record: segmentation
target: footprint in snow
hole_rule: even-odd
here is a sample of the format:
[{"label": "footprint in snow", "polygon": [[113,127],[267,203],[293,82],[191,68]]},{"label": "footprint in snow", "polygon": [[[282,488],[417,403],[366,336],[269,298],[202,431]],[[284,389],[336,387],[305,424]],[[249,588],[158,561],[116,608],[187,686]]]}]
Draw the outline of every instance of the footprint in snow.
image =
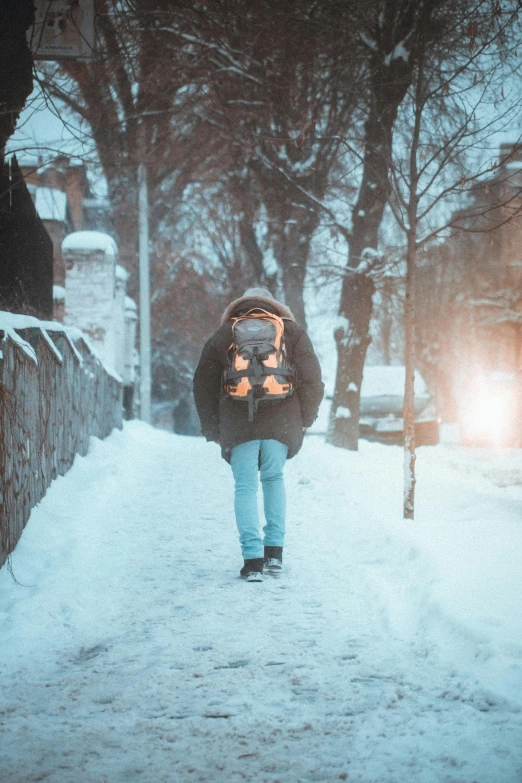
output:
[{"label": "footprint in snow", "polygon": [[77,655],[71,659],[71,662],[77,664],[82,664],[87,662],[95,658],[103,652],[107,652],[109,648],[104,645],[100,644],[94,646],[91,648],[84,648],[82,647]]},{"label": "footprint in snow", "polygon": [[215,666],[214,669],[232,669],[241,668],[246,666],[250,663],[250,659],[240,659],[242,660],[232,661],[227,664],[219,665]]}]

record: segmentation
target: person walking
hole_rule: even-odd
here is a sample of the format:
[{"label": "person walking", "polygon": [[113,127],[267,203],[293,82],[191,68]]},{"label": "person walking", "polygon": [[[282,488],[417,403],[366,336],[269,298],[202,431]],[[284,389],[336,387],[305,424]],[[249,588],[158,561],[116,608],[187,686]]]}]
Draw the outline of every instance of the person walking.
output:
[{"label": "person walking", "polygon": [[[296,322],[291,310],[273,297],[268,290],[255,286],[230,303],[222,316],[221,325],[204,346],[194,378],[193,391],[202,431],[207,440],[219,443],[223,457],[231,466],[235,482],[234,509],[244,563],[239,575],[249,581],[262,581],[263,570],[279,570],[282,566],[286,516],[286,497],[283,473],[286,460],[296,456],[302,445],[305,431],[315,421],[324,391],[320,366],[307,333]],[[249,331],[264,336],[273,328],[272,321],[281,329],[281,347],[269,353],[266,342],[259,342],[251,350],[247,344]],[[262,539],[260,534],[257,503],[258,471],[261,479],[265,520]],[[280,374],[270,375],[270,366],[276,368],[275,353],[284,357],[286,363],[278,365]],[[231,368],[234,354],[241,357],[250,356],[254,366],[258,357],[263,363],[253,367],[243,358]],[[243,385],[248,389],[247,395],[241,398]]]}]

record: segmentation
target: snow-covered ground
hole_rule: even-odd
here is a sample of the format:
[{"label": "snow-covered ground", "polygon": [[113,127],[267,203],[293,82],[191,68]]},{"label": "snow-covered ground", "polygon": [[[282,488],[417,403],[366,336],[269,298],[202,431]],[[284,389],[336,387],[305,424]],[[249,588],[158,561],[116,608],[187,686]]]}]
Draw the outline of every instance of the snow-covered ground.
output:
[{"label": "snow-covered ground", "polygon": [[92,439],[90,452],[54,483],[33,514],[12,559],[16,584],[5,567],[0,572],[0,777],[3,783],[163,783],[309,782],[399,783],[519,783],[522,779],[522,453],[471,452],[447,445],[419,450],[416,521],[401,519],[402,450],[363,442],[357,454],[332,448],[319,435],[309,435],[302,452],[287,465],[289,512],[284,574],[257,584],[239,580],[240,555],[232,512],[232,477],[217,448],[199,438],[182,438],[134,421],[102,442]]}]

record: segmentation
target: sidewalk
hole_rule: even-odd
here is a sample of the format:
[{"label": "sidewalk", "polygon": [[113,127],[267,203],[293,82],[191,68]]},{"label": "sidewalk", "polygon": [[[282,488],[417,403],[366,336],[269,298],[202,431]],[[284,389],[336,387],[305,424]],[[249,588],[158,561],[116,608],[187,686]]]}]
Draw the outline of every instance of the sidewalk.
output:
[{"label": "sidewalk", "polygon": [[518,783],[522,778],[522,642],[518,631],[522,537],[520,488],[496,486],[460,469],[441,447],[419,453],[418,518],[414,524],[402,522],[400,513],[402,457],[400,450],[366,443],[357,454],[331,448],[316,436],[307,437],[302,453],[288,463],[289,518],[283,575],[254,584],[238,579],[241,557],[232,512],[232,476],[217,447],[200,439],[174,436],[134,421],[102,443],[93,439],[90,453],[54,484],[33,515],[12,560],[17,585],[4,568],[0,573],[0,776],[3,783],[176,783],[297,782],[414,783]]}]

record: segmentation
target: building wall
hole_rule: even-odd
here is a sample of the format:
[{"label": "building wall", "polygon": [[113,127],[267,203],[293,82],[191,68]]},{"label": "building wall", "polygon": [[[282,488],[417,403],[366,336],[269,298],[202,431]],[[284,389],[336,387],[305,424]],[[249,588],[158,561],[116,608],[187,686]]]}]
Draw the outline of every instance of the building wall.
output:
[{"label": "building wall", "polygon": [[59,156],[43,168],[38,160],[22,161],[21,168],[24,179],[30,187],[34,199],[36,188],[51,188],[66,194],[67,200],[67,207],[65,215],[59,217],[47,215],[42,216],[44,225],[53,243],[54,285],[65,286],[65,268],[61,250],[62,243],[65,237],[72,232],[97,227],[88,225],[84,208],[84,201],[92,202],[92,195],[84,164],[72,165],[67,156]]},{"label": "building wall", "polygon": [[66,224],[58,221],[42,220],[43,224],[52,242],[53,248],[53,281],[55,285],[65,286],[65,269],[61,251],[61,247],[63,240],[68,233]]}]

